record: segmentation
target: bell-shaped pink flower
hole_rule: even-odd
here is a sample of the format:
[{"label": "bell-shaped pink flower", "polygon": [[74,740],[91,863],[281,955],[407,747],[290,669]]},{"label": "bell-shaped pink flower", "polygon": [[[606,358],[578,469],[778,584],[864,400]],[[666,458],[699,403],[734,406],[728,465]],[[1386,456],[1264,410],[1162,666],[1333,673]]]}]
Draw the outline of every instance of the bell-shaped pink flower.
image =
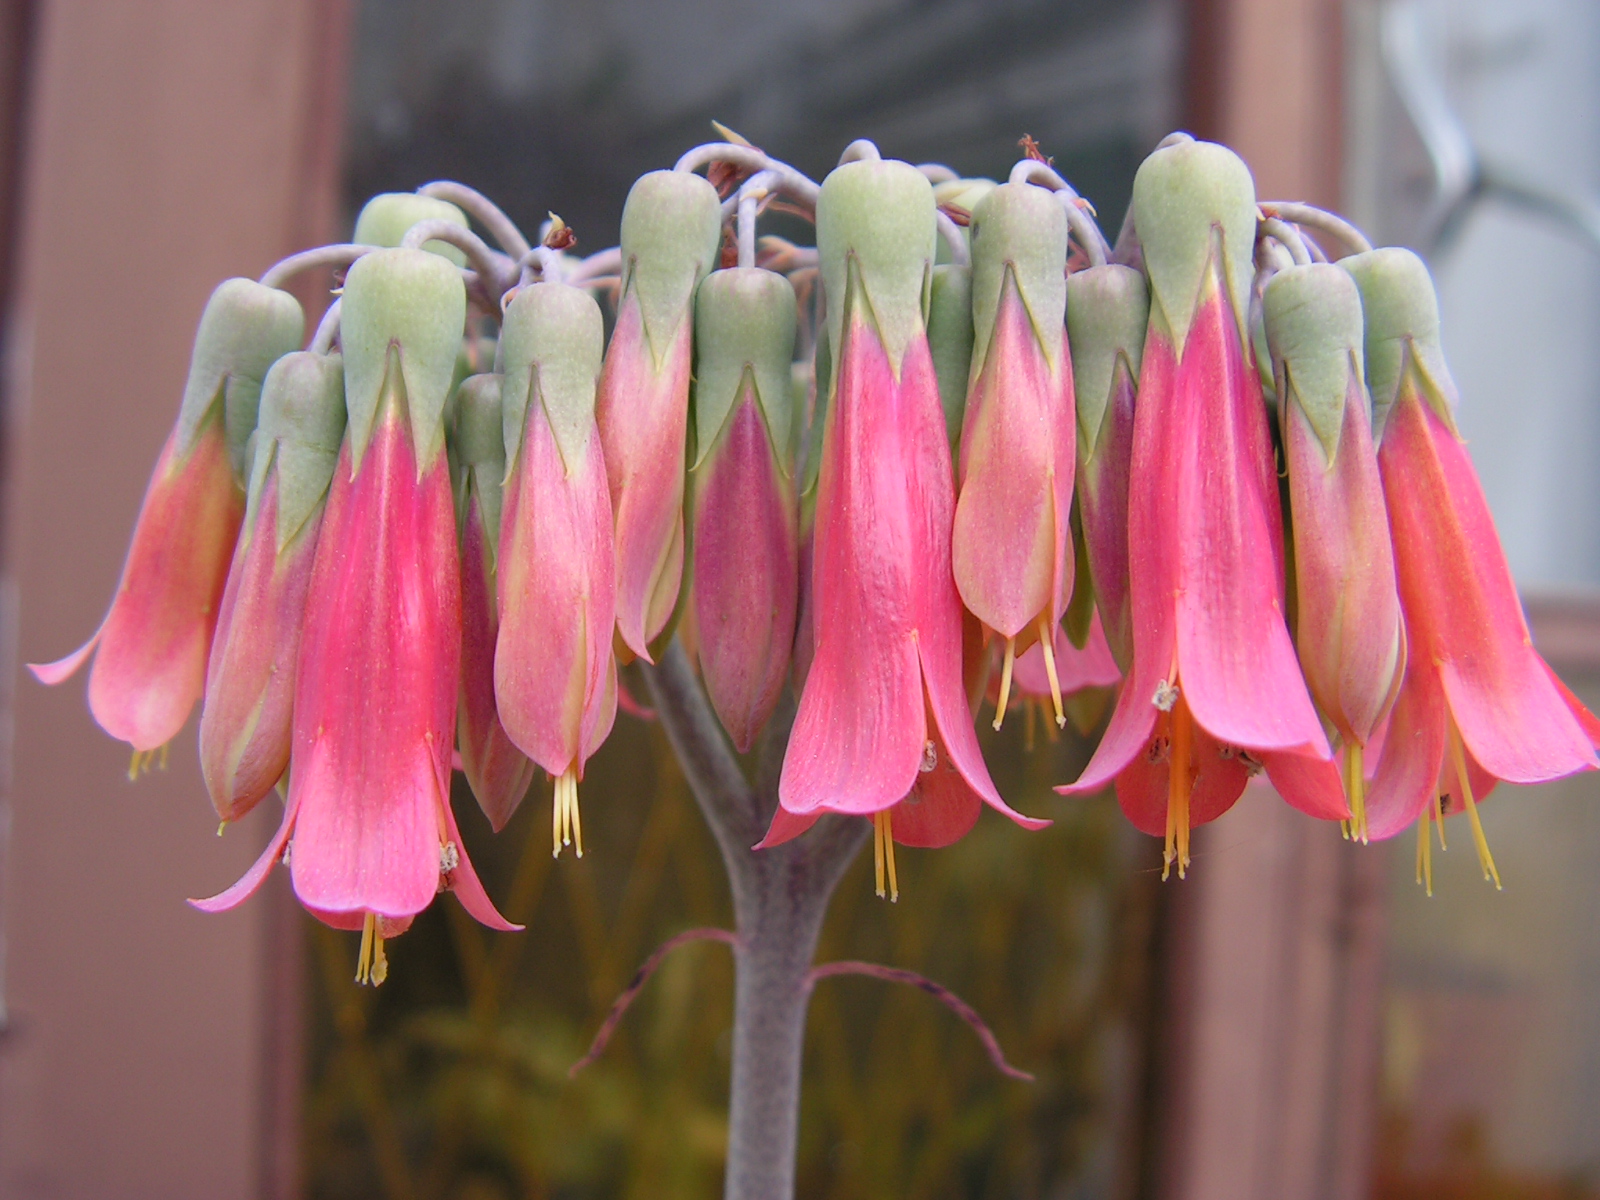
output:
[{"label": "bell-shaped pink flower", "polygon": [[935,232],[932,190],[921,174],[902,162],[859,161],[840,166],[824,182],[817,207],[819,247],[830,306],[829,342],[835,349],[817,489],[811,581],[814,651],[782,769],[778,798],[787,814],[807,817],[823,810],[867,816],[892,808],[912,792],[931,746],[980,800],[1029,828],[1042,824],[1012,812],[993,786],[978,747],[962,676],[962,609],[951,571],[950,539],[954,513],[953,481],[944,421],[922,318],[922,287],[933,257]]},{"label": "bell-shaped pink flower", "polygon": [[1403,671],[1404,643],[1389,526],[1370,425],[1370,400],[1365,386],[1360,295],[1349,273],[1326,263],[1289,267],[1272,277],[1263,296],[1264,325],[1273,360],[1293,522],[1297,601],[1296,644],[1307,685],[1322,714],[1338,733],[1344,749],[1346,791],[1352,812],[1351,834],[1366,839],[1364,750],[1393,701]]},{"label": "bell-shaped pink flower", "polygon": [[1242,790],[1251,765],[1263,766],[1286,801],[1318,817],[1348,818],[1339,773],[1303,681],[1285,623],[1284,548],[1274,460],[1260,384],[1243,331],[1255,228],[1254,185],[1243,162],[1222,146],[1184,141],[1154,152],[1136,176],[1133,210],[1151,283],[1151,317],[1144,351],[1130,467],[1129,530],[1133,663],[1107,731],[1079,782],[1059,790],[1069,794],[1093,793],[1115,778],[1122,807],[1137,827],[1166,839],[1165,862],[1186,871],[1190,828],[1227,810]]},{"label": "bell-shaped pink flower", "polygon": [[494,661],[495,694],[501,721],[513,742],[555,778],[554,853],[574,840],[583,854],[576,790],[585,764],[612,730],[617,702],[616,666],[612,648],[614,597],[612,518],[604,459],[594,417],[596,379],[601,365],[603,322],[598,306],[585,291],[561,284],[542,283],[521,289],[505,313],[502,330],[505,368],[502,396],[508,463],[499,552],[500,626]]},{"label": "bell-shaped pink flower", "polygon": [[214,805],[224,822],[238,819],[271,790],[287,769],[291,753],[293,697],[306,598],[324,505],[341,444],[345,420],[342,358],[296,351],[277,360],[264,383],[245,521],[224,591],[209,662],[200,729],[200,766]]},{"label": "bell-shaped pink flower", "polygon": [[1408,642],[1408,666],[1373,779],[1368,818],[1372,837],[1390,836],[1417,818],[1467,809],[1486,875],[1498,879],[1477,819],[1476,804],[1495,780],[1532,784],[1596,767],[1595,720],[1555,678],[1535,649],[1484,494],[1454,420],[1454,390],[1439,347],[1437,302],[1425,265],[1410,251],[1385,248],[1344,261],[1361,289],[1365,315],[1368,378],[1385,414],[1378,458],[1393,535],[1400,596]]},{"label": "bell-shaped pink flower", "polygon": [[1127,266],[1107,264],[1072,273],[1067,280],[1067,318],[1077,418],[1077,497],[1081,530],[1092,588],[1110,651],[1124,670],[1133,657],[1128,535],[1129,483],[1138,382],[1149,315],[1149,294],[1144,276]]},{"label": "bell-shaped pink flower", "polygon": [[512,741],[500,721],[495,695],[494,663],[499,631],[498,560],[505,467],[505,455],[501,400],[502,376],[488,374],[471,376],[460,384],[455,399],[456,508],[462,567],[462,676],[457,733],[462,768],[473,794],[496,832],[504,828],[532,785],[535,765]]},{"label": "bell-shaped pink flower", "polygon": [[283,826],[253,868],[232,889],[196,905],[208,912],[234,907],[257,889],[275,861],[287,857],[296,895],[313,914],[335,927],[364,929],[357,980],[378,983],[386,971],[382,940],[402,928],[442,890],[454,890],[471,915],[492,928],[513,929],[493,908],[467,858],[449,801],[461,647],[460,571],[443,417],[465,318],[465,292],[457,267],[426,251],[399,249],[371,252],[351,267],[344,290],[341,334],[349,421],[320,531],[308,594],[296,683],[289,791]]},{"label": "bell-shaped pink flower", "polygon": [[630,653],[652,662],[650,646],[667,629],[678,604],[685,556],[684,484],[695,288],[717,262],[721,227],[720,203],[714,188],[701,177],[688,172],[656,171],[639,178],[629,193],[621,224],[622,285],[618,311],[599,387],[597,415],[615,524],[615,603],[618,634]]},{"label": "bell-shaped pink flower", "polygon": [[245,443],[254,427],[262,380],[274,360],[299,346],[304,321],[298,302],[287,293],[244,279],[231,279],[218,286],[201,317],[180,415],[158,459],[136,522],[128,556],[107,617],[86,644],[65,659],[29,668],[48,686],[65,681],[94,653],[88,691],[91,712],[104,730],[134,747],[134,775],[146,756],[176,736],[204,689],[207,657],[245,505],[239,474]]},{"label": "bell-shaped pink flower", "polygon": [[[960,492],[954,515],[952,554],[954,578],[965,607],[1005,641],[996,729],[1003,720],[1016,653],[1051,635],[1065,611],[1073,586],[1074,564],[1070,518],[1075,460],[1075,424],[1072,374],[1065,327],[1067,228],[1063,209],[1051,193],[1030,184],[1008,183],[993,189],[976,207],[972,219],[975,348],[960,449]],[[1066,724],[1058,687],[1051,687],[1057,725]]]},{"label": "bell-shaped pink flower", "polygon": [[796,306],[793,288],[784,276],[756,268],[732,268],[713,272],[700,287],[696,305],[696,332],[699,348],[694,404],[700,454],[692,469],[694,536],[693,600],[699,664],[709,697],[728,735],[740,752],[747,752],[772,713],[788,677],[799,596],[798,510],[793,468],[796,433],[790,368],[795,342]]}]

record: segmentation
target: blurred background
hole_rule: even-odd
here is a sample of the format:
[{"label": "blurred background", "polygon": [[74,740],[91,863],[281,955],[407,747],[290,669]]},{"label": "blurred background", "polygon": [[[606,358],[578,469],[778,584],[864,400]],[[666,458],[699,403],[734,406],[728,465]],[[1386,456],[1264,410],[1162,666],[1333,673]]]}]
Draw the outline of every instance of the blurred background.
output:
[{"label": "blurred background", "polygon": [[[682,928],[731,921],[722,869],[658,727],[625,717],[584,784],[590,854],[554,864],[543,851],[547,781],[496,838],[464,789],[454,798],[471,856],[521,935],[489,935],[445,902],[392,945],[390,981],[375,991],[352,985],[355,939],[304,920],[280,879],[241,911],[205,918],[181,902],[232,882],[278,820],[262,812],[215,838],[189,734],[174,743],[169,770],[129,784],[125,754],[91,725],[78,684],[48,692],[17,674],[16,662],[58,657],[94,628],[113,589],[138,501],[177,401],[196,315],[215,281],[347,233],[364,198],[449,176],[485,190],[528,230],[558,211],[590,251],[613,243],[628,184],[728,125],[819,179],[851,138],[874,137],[887,155],[1001,175],[1031,133],[1116,233],[1139,160],[1173,127],[1228,141],[1252,163],[1261,195],[1343,207],[1379,240],[1415,246],[1435,267],[1465,428],[1544,651],[1583,696],[1600,696],[1600,238],[1600,13],[1590,0],[694,0],[681,1],[417,0],[0,0],[0,517],[0,936],[0,1199],[705,1196],[721,1187],[732,969],[722,946],[682,949],[652,980],[604,1057],[572,1083],[565,1075],[644,956]],[[877,903],[864,859],[842,883],[818,953],[915,969],[957,990],[983,1014],[1033,1086],[997,1076],[966,1028],[921,993],[859,978],[822,983],[808,1024],[799,1195],[830,1197],[1025,1197],[1122,1200],[1586,1200],[1600,1195],[1600,790],[1594,778],[1498,793],[1483,816],[1507,889],[1495,895],[1458,850],[1442,857],[1431,901],[1412,882],[1411,839],[1362,849],[1255,793],[1200,837],[1190,880],[1159,885],[1159,846],[1127,829],[1109,798],[1066,802],[1048,789],[1076,774],[1093,741],[1035,738],[1019,720],[984,745],[1003,793],[1056,825],[1030,837],[990,819],[954,848],[903,854],[901,903]],[[312,316],[326,303],[326,281],[304,281]]]}]

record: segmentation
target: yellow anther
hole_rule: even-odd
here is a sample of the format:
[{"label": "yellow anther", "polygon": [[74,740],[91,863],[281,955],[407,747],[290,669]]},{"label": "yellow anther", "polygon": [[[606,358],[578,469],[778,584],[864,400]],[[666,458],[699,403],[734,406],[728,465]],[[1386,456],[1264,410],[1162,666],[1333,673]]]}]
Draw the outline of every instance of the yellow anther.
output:
[{"label": "yellow anther", "polygon": [[[875,891],[879,898],[888,898],[892,904],[898,900],[898,890],[894,844],[892,833],[892,810],[884,810],[873,814],[874,841]],[[887,875],[887,890],[885,885]]]},{"label": "yellow anther", "polygon": [[1492,881],[1498,891],[1502,885],[1483,830],[1468,774],[1464,749],[1459,732],[1452,719],[1448,731],[1451,756],[1465,804],[1485,881]]},{"label": "yellow anther", "polygon": [[563,846],[574,844],[577,858],[583,857],[581,826],[575,769],[569,769],[554,781],[553,796],[553,857],[559,857]]},{"label": "yellow anther", "polygon": [[1053,630],[1050,622],[1042,614],[1039,620],[1039,637],[1042,654],[1050,687],[1057,728],[1064,728],[1066,721],[1061,691],[1053,649]]},{"label": "yellow anther", "polygon": [[387,961],[383,946],[384,938],[378,927],[376,914],[368,911],[364,916],[355,982],[359,984],[381,985],[387,977]]},{"label": "yellow anther", "polygon": [[1015,638],[1008,638],[1003,660],[1002,671],[995,716],[992,727],[997,731],[1001,729],[1004,717],[1009,701],[1015,658]]},{"label": "yellow anther", "polygon": [[1190,773],[1192,738],[1192,720],[1186,702],[1180,694],[1175,701],[1171,716],[1171,739],[1168,764],[1169,772],[1169,793],[1162,879],[1167,879],[1175,863],[1179,878],[1184,880],[1190,860],[1190,795],[1192,784]]}]

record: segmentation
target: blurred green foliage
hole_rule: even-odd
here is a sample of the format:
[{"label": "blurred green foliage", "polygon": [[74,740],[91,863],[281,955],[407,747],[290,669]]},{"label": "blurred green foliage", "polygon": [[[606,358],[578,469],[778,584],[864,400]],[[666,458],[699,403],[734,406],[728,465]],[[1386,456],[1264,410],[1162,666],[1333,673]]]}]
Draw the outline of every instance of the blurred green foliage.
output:
[{"label": "blurred green foliage", "polygon": [[[723,867],[659,727],[623,718],[581,787],[587,856],[550,859],[549,782],[542,781],[501,836],[493,837],[458,777],[455,806],[472,859],[505,914],[529,927],[524,934],[490,934],[446,896],[389,946],[389,982],[375,991],[352,983],[357,939],[308,921],[312,1016],[303,1137],[306,1195],[319,1199],[494,1200],[517,1197],[702,1197],[719,1194],[725,1140],[733,970],[726,946],[702,942],[677,950],[650,981],[602,1058],[571,1082],[567,1076],[614,999],[656,944],[690,926],[732,924]],[[869,852],[844,877],[824,932],[818,960],[865,959],[913,969],[957,991],[990,1023],[1010,1060],[1038,1077],[1032,1085],[1001,1077],[966,1026],[923,992],[862,977],[822,980],[812,1001],[807,1037],[798,1193],[808,1197],[1093,1197],[1125,1194],[1137,1154],[1157,847],[1127,830],[1110,797],[1066,801],[1048,790],[1080,769],[1088,744],[1069,733],[1026,752],[1030,723],[1020,711],[985,747],[1001,791],[1023,811],[1055,817],[1054,827],[1032,835],[987,812],[965,840],[942,851],[899,850],[900,903],[890,906],[874,897]]]}]

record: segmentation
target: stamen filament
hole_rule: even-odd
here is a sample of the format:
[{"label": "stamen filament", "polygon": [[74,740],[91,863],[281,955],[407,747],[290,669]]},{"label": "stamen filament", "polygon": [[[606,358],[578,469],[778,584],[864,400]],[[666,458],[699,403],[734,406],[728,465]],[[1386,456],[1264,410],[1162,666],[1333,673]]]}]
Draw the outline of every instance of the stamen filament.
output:
[{"label": "stamen filament", "polygon": [[1053,649],[1053,631],[1048,620],[1042,614],[1039,621],[1039,635],[1041,650],[1049,682],[1057,727],[1064,728],[1066,721],[1061,691]]},{"label": "stamen filament", "polygon": [[1416,880],[1418,885],[1425,886],[1427,896],[1432,897],[1431,842],[1429,827],[1432,823],[1434,814],[1434,805],[1431,801],[1428,806],[1421,815],[1418,822],[1418,835],[1416,857]]},{"label": "stamen filament", "polygon": [[1169,793],[1166,838],[1163,863],[1163,879],[1168,878],[1172,867],[1176,862],[1179,878],[1184,880],[1190,860],[1190,795],[1192,784],[1190,769],[1192,741],[1192,719],[1180,691],[1171,713],[1171,741],[1169,759]]},{"label": "stamen filament", "polygon": [[874,847],[875,893],[880,899],[886,896],[882,813],[874,813],[872,818],[874,830]]},{"label": "stamen filament", "polygon": [[898,899],[898,888],[896,866],[895,845],[892,834],[892,810],[884,810],[881,814],[883,833],[884,848],[888,877],[890,903],[896,903]]},{"label": "stamen filament", "polygon": [[1485,881],[1492,881],[1497,890],[1501,890],[1502,884],[1485,836],[1468,776],[1465,754],[1459,731],[1452,720],[1449,726],[1449,742],[1452,759],[1464,800]]},{"label": "stamen filament", "polygon": [[1015,638],[1008,638],[1004,655],[995,716],[992,726],[995,731],[1000,731],[1009,701],[1015,658]]},{"label": "stamen filament", "polygon": [[570,768],[554,780],[552,829],[553,845],[553,857],[559,857],[563,846],[575,845],[576,857],[583,858],[581,822],[577,790],[577,778],[574,769]]},{"label": "stamen filament", "polygon": [[1363,747],[1360,743],[1352,741],[1346,744],[1345,764],[1345,787],[1351,813],[1348,836],[1364,844],[1369,844],[1367,815],[1365,801]]},{"label": "stamen filament", "polygon": [[387,977],[387,961],[383,946],[384,938],[378,927],[376,914],[369,911],[364,916],[355,982],[375,986],[381,985]]}]

